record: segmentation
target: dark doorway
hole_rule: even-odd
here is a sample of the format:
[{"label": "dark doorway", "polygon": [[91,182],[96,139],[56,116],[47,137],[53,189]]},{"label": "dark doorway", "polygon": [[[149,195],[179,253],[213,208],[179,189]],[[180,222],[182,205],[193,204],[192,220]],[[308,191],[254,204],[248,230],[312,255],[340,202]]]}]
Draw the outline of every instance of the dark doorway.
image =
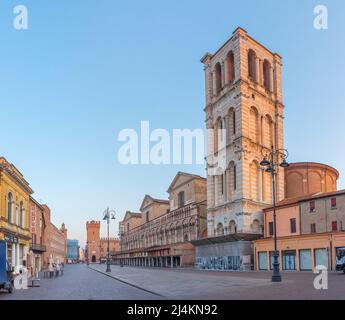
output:
[{"label": "dark doorway", "polygon": [[92,263],[96,263],[96,256],[92,256]]}]

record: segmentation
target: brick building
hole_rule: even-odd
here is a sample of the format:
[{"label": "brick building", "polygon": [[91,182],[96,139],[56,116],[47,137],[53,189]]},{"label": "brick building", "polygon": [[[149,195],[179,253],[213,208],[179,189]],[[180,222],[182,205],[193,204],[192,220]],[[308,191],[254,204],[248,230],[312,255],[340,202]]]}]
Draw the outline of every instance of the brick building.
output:
[{"label": "brick building", "polygon": [[46,228],[46,222],[44,214],[44,207],[40,204],[32,197],[30,197],[29,206],[30,204],[30,228],[31,238],[30,243],[29,264],[28,268],[31,275],[36,274],[42,270],[44,262],[44,254],[47,249],[44,243]]},{"label": "brick building", "polygon": [[46,226],[43,239],[43,243],[46,247],[46,251],[43,253],[44,265],[46,266],[50,263],[65,263],[67,255],[67,230],[64,224],[62,224],[60,229],[54,225],[51,221],[51,212],[50,208],[46,205],[42,205],[44,212],[44,218]]}]

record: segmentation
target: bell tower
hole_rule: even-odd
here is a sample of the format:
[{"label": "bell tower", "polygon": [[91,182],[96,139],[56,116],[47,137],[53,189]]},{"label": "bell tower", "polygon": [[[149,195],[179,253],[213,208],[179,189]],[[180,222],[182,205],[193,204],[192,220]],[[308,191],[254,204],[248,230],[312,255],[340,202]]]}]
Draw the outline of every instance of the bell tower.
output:
[{"label": "bell tower", "polygon": [[89,221],[91,222],[87,222],[86,226],[87,232],[87,257],[89,262],[91,263],[95,263],[100,261],[100,244],[101,246],[100,239],[100,222],[96,221]]},{"label": "bell tower", "polygon": [[[283,136],[283,111],[281,73],[281,57],[276,53],[272,52],[253,38],[243,28],[237,28],[230,39],[214,54],[207,53],[201,61],[204,65],[205,74],[206,104],[205,111],[206,115],[207,139],[208,151],[207,155],[208,199],[208,237],[215,237],[241,234],[245,235],[262,233],[263,223],[262,208],[272,203],[272,186],[271,175],[260,166],[260,162],[269,151],[272,145],[277,149],[283,149],[284,145]],[[277,201],[284,199],[284,169],[280,168],[277,177]]]}]

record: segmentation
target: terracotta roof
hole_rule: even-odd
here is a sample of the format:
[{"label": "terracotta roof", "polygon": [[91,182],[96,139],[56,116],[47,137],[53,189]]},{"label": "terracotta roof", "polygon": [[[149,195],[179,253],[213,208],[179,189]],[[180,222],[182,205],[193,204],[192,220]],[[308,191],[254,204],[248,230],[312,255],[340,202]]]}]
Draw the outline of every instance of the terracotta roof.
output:
[{"label": "terracotta roof", "polygon": [[[317,199],[325,198],[340,195],[345,195],[345,189],[342,190],[325,193],[320,193],[304,195],[299,197],[289,198],[285,199],[281,201],[276,204],[276,207],[283,207],[296,204],[303,202],[310,201]],[[273,208],[272,204],[264,209],[264,211],[268,211],[273,209]]]}]

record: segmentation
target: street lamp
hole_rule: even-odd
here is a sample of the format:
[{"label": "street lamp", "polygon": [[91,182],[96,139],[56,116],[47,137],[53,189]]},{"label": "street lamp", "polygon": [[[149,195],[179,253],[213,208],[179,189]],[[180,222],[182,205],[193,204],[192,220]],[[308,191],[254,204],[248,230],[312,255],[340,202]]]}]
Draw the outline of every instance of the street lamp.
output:
[{"label": "street lamp", "polygon": [[104,212],[104,216],[103,220],[107,221],[107,232],[108,236],[107,251],[107,267],[106,272],[109,273],[111,272],[110,263],[110,243],[109,230],[110,220],[114,220],[116,219],[115,217],[116,213],[114,210],[110,210],[108,207]]},{"label": "street lamp", "polygon": [[271,173],[272,177],[272,182],[273,192],[272,190],[273,198],[274,220],[274,258],[273,269],[272,282],[281,282],[282,278],[280,272],[280,267],[278,250],[277,245],[277,232],[276,209],[276,179],[278,167],[285,168],[289,167],[289,163],[285,160],[288,158],[288,151],[285,149],[279,149],[275,150],[273,145],[271,151],[266,154],[260,164],[262,167],[267,167],[266,172]]}]

